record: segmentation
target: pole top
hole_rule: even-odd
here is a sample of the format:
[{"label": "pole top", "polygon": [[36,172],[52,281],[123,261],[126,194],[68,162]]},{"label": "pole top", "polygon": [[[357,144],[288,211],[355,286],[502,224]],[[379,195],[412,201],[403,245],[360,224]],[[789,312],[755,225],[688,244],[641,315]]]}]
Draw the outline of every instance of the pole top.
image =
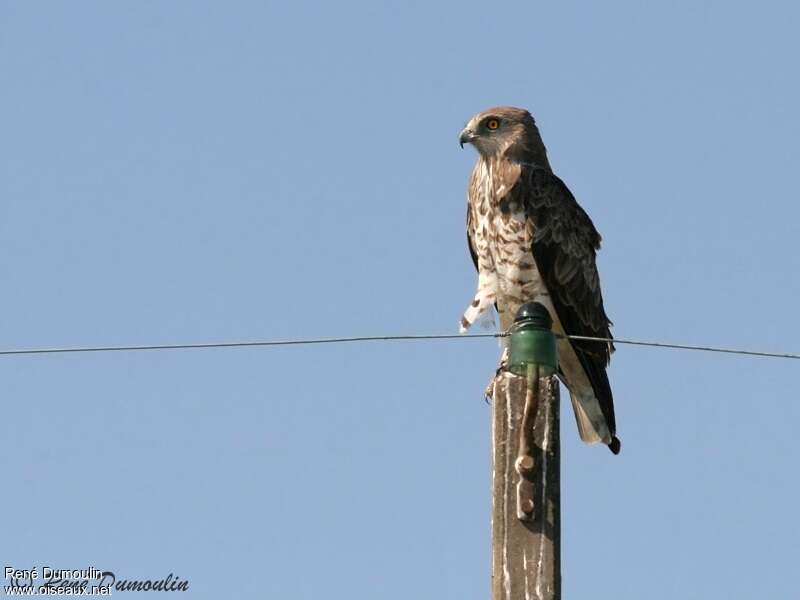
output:
[{"label": "pole top", "polygon": [[515,318],[515,324],[525,320],[529,320],[533,326],[539,327],[550,330],[552,327],[553,321],[549,312],[544,305],[538,302],[530,302],[524,304],[519,308]]}]

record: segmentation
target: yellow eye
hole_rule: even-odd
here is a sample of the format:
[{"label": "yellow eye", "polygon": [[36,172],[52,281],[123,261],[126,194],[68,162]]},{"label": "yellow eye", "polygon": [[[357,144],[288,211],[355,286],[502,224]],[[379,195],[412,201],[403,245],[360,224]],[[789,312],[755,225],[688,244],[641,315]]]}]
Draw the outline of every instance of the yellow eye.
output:
[{"label": "yellow eye", "polygon": [[499,121],[496,119],[491,119],[486,123],[486,127],[491,130],[495,130],[499,128]]}]

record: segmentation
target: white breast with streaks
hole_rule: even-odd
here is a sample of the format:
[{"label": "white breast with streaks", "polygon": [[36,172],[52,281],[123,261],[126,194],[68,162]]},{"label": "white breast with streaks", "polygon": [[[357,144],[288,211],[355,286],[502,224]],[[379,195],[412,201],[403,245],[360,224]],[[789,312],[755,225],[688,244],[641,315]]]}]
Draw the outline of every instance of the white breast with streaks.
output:
[{"label": "white breast with streaks", "polygon": [[493,283],[492,290],[496,299],[502,330],[509,327],[520,305],[547,293],[532,255],[533,224],[527,219],[523,206],[508,198],[508,190],[503,187],[493,190],[490,166],[480,160],[476,190],[475,231],[476,246],[479,250],[479,269],[489,269],[492,275],[486,279]]}]

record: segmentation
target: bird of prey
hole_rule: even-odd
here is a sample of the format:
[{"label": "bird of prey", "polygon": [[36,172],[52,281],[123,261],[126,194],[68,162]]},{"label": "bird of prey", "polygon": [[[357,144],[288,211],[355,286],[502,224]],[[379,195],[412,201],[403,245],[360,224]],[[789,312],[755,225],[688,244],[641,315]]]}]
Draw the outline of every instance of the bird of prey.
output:
[{"label": "bird of prey", "polygon": [[[494,306],[497,310],[503,332],[509,328],[519,307],[524,303],[538,301],[545,305],[553,318],[555,333],[611,339],[610,322],[604,308],[596,261],[601,239],[591,220],[564,183],[552,172],[536,122],[527,110],[510,107],[497,107],[478,113],[470,119],[460,134],[459,144],[473,144],[479,155],[468,186],[467,234],[470,252],[478,273],[478,291],[462,317],[460,329],[463,333],[482,315]],[[616,431],[612,393],[606,371],[613,348],[613,343],[559,338],[559,376],[569,390],[580,436],[587,443],[603,442],[616,454],[621,450]]]}]

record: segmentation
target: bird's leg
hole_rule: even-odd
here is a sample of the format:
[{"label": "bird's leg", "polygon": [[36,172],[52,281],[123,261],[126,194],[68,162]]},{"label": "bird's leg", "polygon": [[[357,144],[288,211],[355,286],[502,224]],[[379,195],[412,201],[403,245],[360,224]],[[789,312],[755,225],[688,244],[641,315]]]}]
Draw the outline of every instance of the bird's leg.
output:
[{"label": "bird's leg", "polygon": [[496,374],[500,375],[499,374],[507,370],[508,363],[509,357],[509,348],[506,346],[503,350],[498,368]]},{"label": "bird's leg", "polygon": [[486,386],[484,395],[487,402],[493,399],[493,395],[494,383],[496,379],[502,375],[507,369],[509,354],[509,350],[508,346],[505,346],[502,353],[499,365],[494,375]]},{"label": "bird's leg", "polygon": [[[479,255],[478,289],[470,305],[465,311],[461,319],[459,329],[460,333],[466,333],[472,324],[483,314],[490,310],[496,303],[497,277],[493,270],[489,270],[484,262],[483,255]],[[490,401],[493,395],[493,382],[490,381],[485,391],[485,400]]]},{"label": "bird's leg", "polygon": [[463,334],[474,324],[477,319],[494,305],[496,301],[496,295],[497,283],[495,273],[483,268],[482,260],[480,261],[478,279],[478,284],[476,293],[470,305],[464,312],[460,322],[459,331]]},{"label": "bird's leg", "polygon": [[460,322],[459,329],[460,334],[466,333],[479,317],[492,307],[495,302],[495,294],[480,287],[470,305],[464,312]]}]

